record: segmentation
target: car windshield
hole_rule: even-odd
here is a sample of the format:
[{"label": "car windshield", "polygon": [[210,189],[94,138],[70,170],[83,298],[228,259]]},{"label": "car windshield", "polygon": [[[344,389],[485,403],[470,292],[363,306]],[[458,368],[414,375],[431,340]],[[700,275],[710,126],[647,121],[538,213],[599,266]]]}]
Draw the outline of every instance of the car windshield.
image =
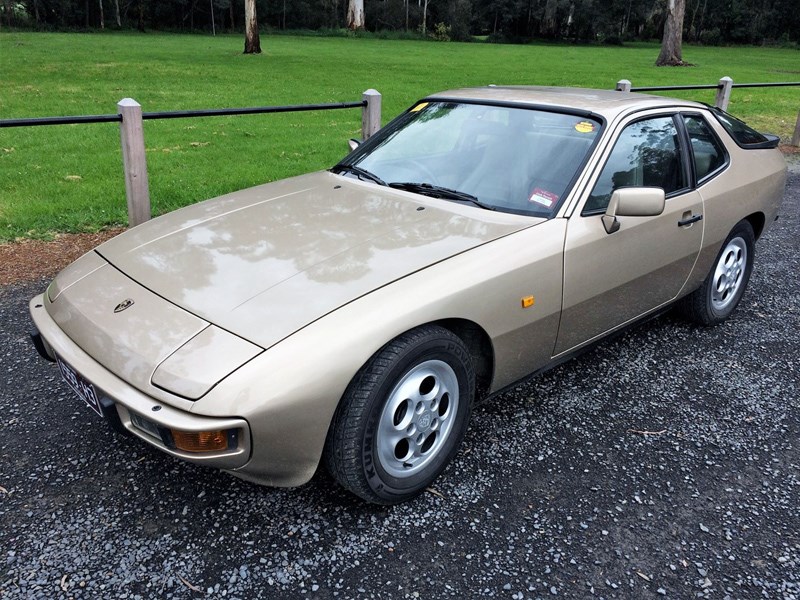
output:
[{"label": "car windshield", "polygon": [[537,109],[441,101],[420,102],[359,148],[333,171],[376,183],[448,200],[473,204],[486,209],[548,217],[552,215],[568,192],[579,168],[584,162],[600,130],[600,122],[593,118]]}]

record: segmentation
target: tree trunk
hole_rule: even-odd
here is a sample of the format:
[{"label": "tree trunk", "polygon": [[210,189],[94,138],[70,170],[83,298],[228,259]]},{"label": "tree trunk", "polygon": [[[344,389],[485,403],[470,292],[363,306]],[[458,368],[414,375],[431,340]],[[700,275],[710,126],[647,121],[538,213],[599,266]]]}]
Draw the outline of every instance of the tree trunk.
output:
[{"label": "tree trunk", "polygon": [[85,29],[89,30],[90,26],[89,2],[89,0],[85,0],[84,4],[85,18]]},{"label": "tree trunk", "polygon": [[233,0],[231,0],[229,4],[230,29],[232,32],[235,31],[236,26],[235,24],[234,11],[234,7],[233,9],[234,4]]},{"label": "tree trunk", "polygon": [[138,5],[138,19],[137,28],[140,32],[144,33],[145,29],[144,24],[144,0],[139,0]]},{"label": "tree trunk", "polygon": [[364,29],[364,24],[365,20],[364,15],[364,0],[349,0],[346,24],[348,29],[353,30],[360,30]]},{"label": "tree trunk", "polygon": [[121,28],[121,20],[119,4],[119,0],[114,0],[115,18],[117,28]]},{"label": "tree trunk", "polygon": [[703,3],[703,7],[701,11],[700,18],[700,23],[697,29],[697,40],[701,39],[700,38],[700,32],[702,32],[704,27],[704,19],[706,10],[707,2],[708,1],[704,0]]},{"label": "tree trunk", "polygon": [[256,9],[256,0],[245,0],[245,37],[244,54],[258,54],[262,52],[260,42]]},{"label": "tree trunk", "polygon": [[427,35],[426,34],[427,24],[427,12],[428,0],[424,0],[423,12],[422,31],[423,36]]},{"label": "tree trunk", "polygon": [[33,0],[33,4],[35,16],[35,18],[37,25],[40,23],[40,15],[38,5],[38,0]]},{"label": "tree trunk", "polygon": [[105,29],[104,20],[104,13],[103,0],[98,0],[100,15],[99,13],[100,21],[100,29],[103,30]]},{"label": "tree trunk", "polygon": [[209,0],[211,14],[212,30],[212,35],[215,36],[216,34],[215,20],[213,0]]},{"label": "tree trunk", "polygon": [[667,0],[667,16],[664,28],[661,50],[656,62],[656,66],[681,66],[686,65],[682,59],[682,32],[685,9],[685,0]]}]

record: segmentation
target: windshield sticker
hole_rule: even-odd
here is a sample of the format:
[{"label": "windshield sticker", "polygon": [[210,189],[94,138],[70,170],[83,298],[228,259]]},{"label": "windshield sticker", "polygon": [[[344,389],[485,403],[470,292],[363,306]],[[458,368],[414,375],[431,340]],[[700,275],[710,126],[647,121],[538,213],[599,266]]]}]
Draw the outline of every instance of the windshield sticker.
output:
[{"label": "windshield sticker", "polygon": [[429,102],[423,102],[413,107],[410,111],[411,112],[417,112],[428,106]]},{"label": "windshield sticker", "polygon": [[539,204],[548,208],[552,208],[554,204],[558,201],[558,195],[540,188],[535,188],[531,194],[529,200],[530,202]]},{"label": "windshield sticker", "polygon": [[574,128],[577,131],[581,133],[590,133],[595,130],[595,126],[593,123],[586,121],[581,121],[576,124]]}]

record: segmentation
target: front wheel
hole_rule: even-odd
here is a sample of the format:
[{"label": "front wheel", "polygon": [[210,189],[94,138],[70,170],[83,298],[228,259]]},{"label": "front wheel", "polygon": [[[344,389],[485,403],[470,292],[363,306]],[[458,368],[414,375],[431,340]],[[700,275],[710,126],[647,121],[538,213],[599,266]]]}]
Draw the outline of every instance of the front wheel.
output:
[{"label": "front wheel", "polygon": [[472,360],[463,342],[449,330],[436,326],[423,326],[400,336],[379,350],[356,375],[344,395],[336,412],[327,438],[324,459],[328,470],[341,485],[363,499],[380,504],[394,504],[416,497],[441,473],[458,450],[468,423],[475,387]]},{"label": "front wheel", "polygon": [[682,301],[683,312],[692,321],[705,325],[714,325],[726,320],[736,308],[748,284],[753,265],[755,241],[753,229],[748,221],[741,221],[734,228],[724,242],[712,268],[702,285]]}]

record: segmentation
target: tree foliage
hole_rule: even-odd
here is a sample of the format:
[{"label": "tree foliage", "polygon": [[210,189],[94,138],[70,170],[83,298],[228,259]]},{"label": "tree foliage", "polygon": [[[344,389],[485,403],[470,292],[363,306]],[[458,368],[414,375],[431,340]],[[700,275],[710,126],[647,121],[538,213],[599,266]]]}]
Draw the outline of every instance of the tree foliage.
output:
[{"label": "tree foliage", "polygon": [[[366,30],[422,32],[424,11],[427,33],[454,40],[467,40],[475,36],[488,36],[489,41],[522,42],[533,39],[581,41],[617,44],[630,40],[661,39],[667,16],[667,0],[426,0],[363,0]],[[120,27],[175,31],[212,31],[212,9],[217,30],[242,32],[244,28],[244,0],[38,0],[14,0],[0,3],[0,21],[4,25],[50,29],[95,29],[116,27],[115,3],[119,5]],[[685,15],[682,31],[684,41],[708,44],[743,43],[800,43],[800,13],[797,9],[797,0],[685,0]],[[300,30],[341,29],[346,28],[349,0],[257,0],[257,12],[261,28]],[[105,15],[101,18],[101,8],[105,3]]]}]

